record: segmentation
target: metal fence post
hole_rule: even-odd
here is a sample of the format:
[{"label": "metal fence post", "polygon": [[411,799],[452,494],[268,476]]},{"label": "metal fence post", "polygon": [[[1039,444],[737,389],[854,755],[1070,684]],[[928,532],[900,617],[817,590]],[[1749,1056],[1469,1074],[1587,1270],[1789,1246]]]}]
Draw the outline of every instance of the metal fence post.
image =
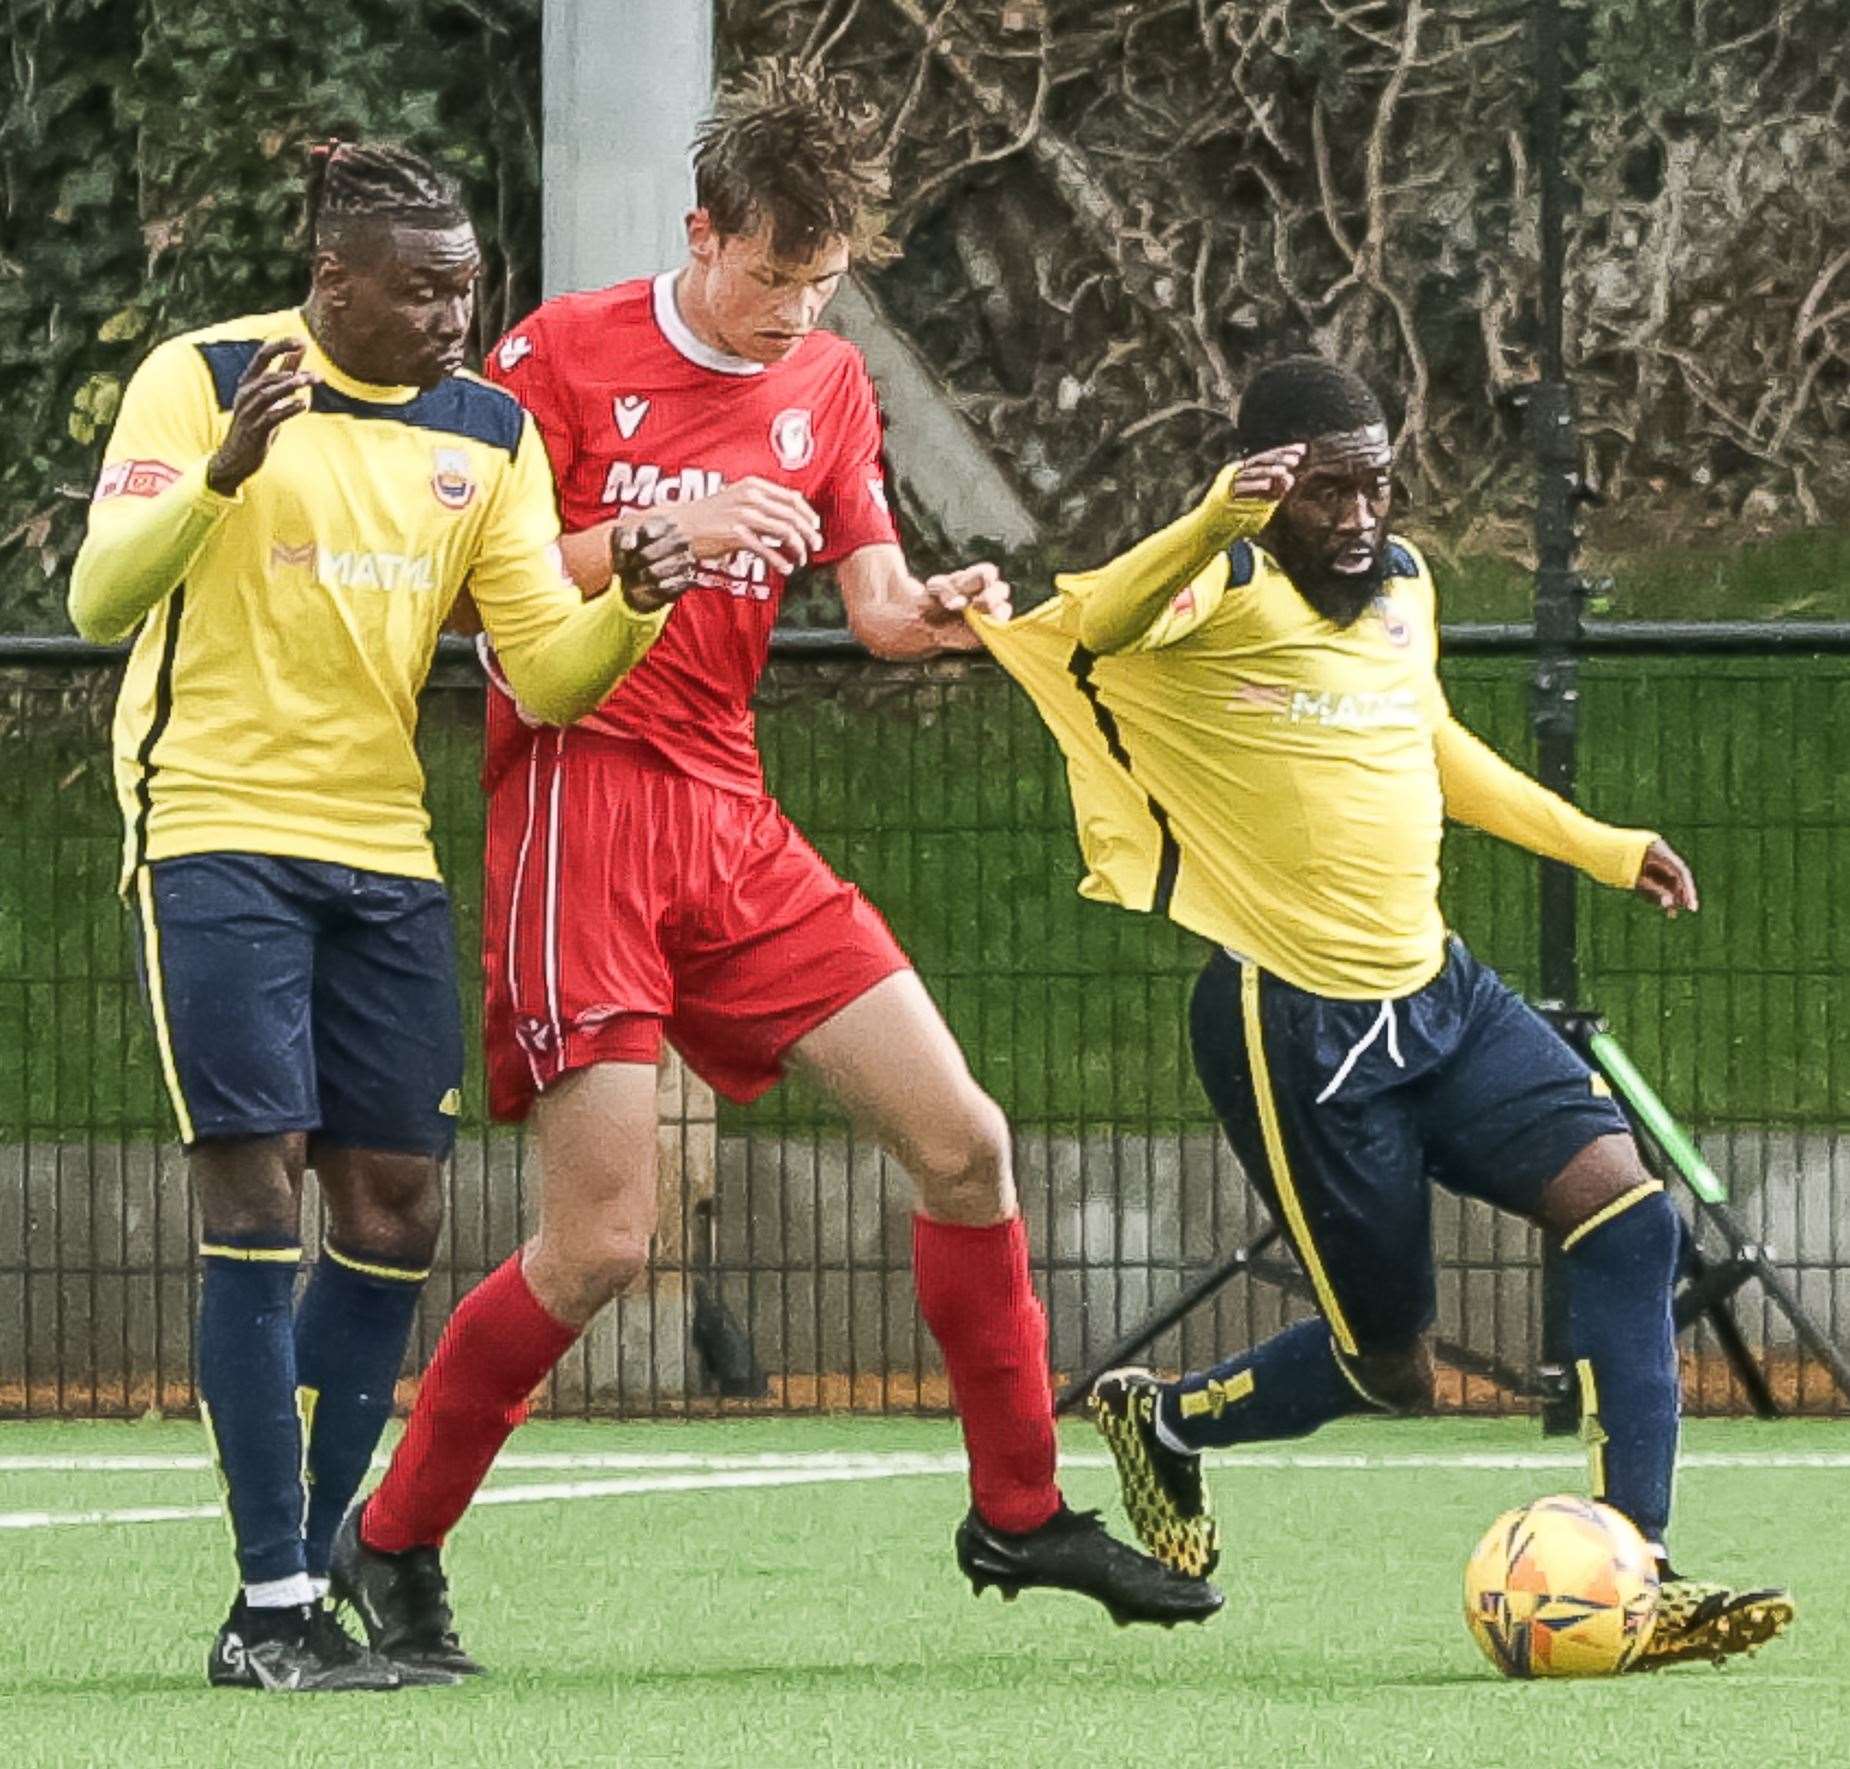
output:
[{"label": "metal fence post", "polygon": [[[1528,392],[1524,417],[1538,472],[1535,530],[1538,565],[1534,598],[1536,645],[1532,708],[1538,778],[1570,801],[1574,797],[1578,732],[1578,649],[1583,585],[1575,570],[1575,507],[1582,495],[1571,388],[1566,381],[1563,340],[1564,211],[1567,195],[1562,143],[1563,91],[1562,23],[1559,0],[1544,0],[1535,13],[1535,143],[1541,186],[1540,379]],[[1544,861],[1540,880],[1539,973],[1542,994],[1551,1005],[1568,1010],[1578,1008],[1576,878],[1569,866]],[[1566,1283],[1558,1252],[1549,1244],[1543,1252],[1541,1359],[1538,1372],[1544,1432],[1563,1435],[1577,1428],[1577,1406],[1570,1371]]]}]

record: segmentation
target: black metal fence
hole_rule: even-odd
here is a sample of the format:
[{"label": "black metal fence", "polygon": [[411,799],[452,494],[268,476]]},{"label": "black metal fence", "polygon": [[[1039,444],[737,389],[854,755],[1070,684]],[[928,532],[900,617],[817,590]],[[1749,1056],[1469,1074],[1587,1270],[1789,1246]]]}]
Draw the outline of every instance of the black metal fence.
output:
[{"label": "black metal fence", "polygon": [[[1058,1372],[1074,1372],[1266,1219],[1209,1119],[1184,1049],[1183,1005],[1204,948],[1171,926],[1081,902],[1062,767],[1026,699],[986,663],[881,666],[815,634],[781,641],[760,700],[771,784],[823,851],[885,910],[1016,1129],[1019,1176]],[[1587,885],[1580,904],[1582,1004],[1598,1008],[1701,1141],[1747,1220],[1833,1341],[1850,1344],[1850,805],[1850,635],[1839,629],[1720,632],[1617,628],[1591,641],[1583,673],[1582,799],[1603,816],[1661,827],[1696,864],[1703,913],[1668,925],[1635,901]],[[196,1236],[113,885],[119,838],[106,754],[115,664],[72,644],[0,645],[0,1413],[129,1413],[190,1405]],[[943,1407],[947,1388],[911,1300],[906,1179],[795,1085],[737,1112],[672,1071],[663,1075],[664,1225],[650,1283],[600,1320],[557,1377],[555,1406],[598,1413]],[[1437,1213],[1443,1337],[1462,1349],[1443,1386],[1448,1406],[1528,1408],[1523,1386],[1468,1372],[1493,1364],[1524,1378],[1537,1362],[1540,1298],[1535,1237],[1521,1224],[1448,1200]],[[411,1362],[421,1366],[453,1301],[517,1245],[529,1208],[520,1137],[482,1122],[479,1069],[472,1066],[443,1246]],[[452,660],[428,693],[423,730],[437,829],[467,955],[479,936],[478,682]],[[1535,980],[1536,864],[1468,831],[1448,842],[1445,906],[1454,925],[1520,986]],[[1518,628],[1453,633],[1446,679],[1458,714],[1514,759],[1528,756],[1527,635]],[[1260,1338],[1307,1307],[1288,1263],[1229,1285],[1154,1348],[1159,1363],[1199,1363]],[[1787,1322],[1750,1288],[1735,1299],[1744,1335],[1780,1400],[1803,1411],[1841,1408],[1828,1377],[1798,1354]],[[1689,1402],[1701,1412],[1737,1409],[1742,1393],[1704,1326],[1686,1342]]]}]

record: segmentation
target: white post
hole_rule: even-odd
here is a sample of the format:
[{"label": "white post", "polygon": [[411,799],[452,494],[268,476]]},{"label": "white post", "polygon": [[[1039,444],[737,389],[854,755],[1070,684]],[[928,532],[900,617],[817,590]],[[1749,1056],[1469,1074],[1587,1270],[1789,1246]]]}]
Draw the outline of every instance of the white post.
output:
[{"label": "white post", "polygon": [[604,285],[678,264],[685,245],[683,220],[692,196],[688,149],[711,94],[713,21],[710,0],[545,0],[542,29],[543,125],[543,284],[547,295]]},{"label": "white post", "polygon": [[[712,84],[712,11],[710,0],[545,0],[542,28],[543,131],[542,276],[546,295],[593,288],[676,265],[685,251],[684,216],[693,203],[689,145],[708,108]],[[689,1220],[696,1202],[711,1196],[718,1154],[714,1094],[670,1052],[665,1058],[658,1088],[659,1224],[649,1290],[604,1313],[589,1333],[588,1399],[601,1395],[640,1406],[692,1392],[687,1355]]]},{"label": "white post", "polygon": [[[709,104],[713,76],[713,21],[711,0],[545,0],[543,19],[543,281],[546,294],[596,287],[676,265],[685,250],[684,217],[693,200],[688,148]],[[866,352],[896,432],[891,455],[903,497],[913,498],[954,538],[980,534],[1023,546],[1036,538],[1033,519],[980,440],[907,345],[863,293],[851,287],[840,296],[827,321]]]}]

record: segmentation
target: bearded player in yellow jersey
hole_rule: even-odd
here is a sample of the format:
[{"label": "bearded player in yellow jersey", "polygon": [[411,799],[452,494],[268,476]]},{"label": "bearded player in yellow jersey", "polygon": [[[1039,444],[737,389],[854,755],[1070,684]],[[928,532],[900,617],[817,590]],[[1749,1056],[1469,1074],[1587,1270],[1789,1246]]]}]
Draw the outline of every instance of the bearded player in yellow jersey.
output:
[{"label": "bearded player in yellow jersey", "polygon": [[1438,679],[1434,586],[1416,550],[1388,531],[1393,451],[1381,406],[1357,376],[1315,357],[1294,357],[1262,370],[1241,400],[1236,459],[1196,509],[1101,569],[1061,577],[1056,599],[1006,625],[970,616],[992,652],[1032,695],[1065,752],[1091,897],[1171,918],[1215,943],[1190,1005],[1191,1044],[1202,1084],[1245,1170],[1285,1230],[1313,1286],[1320,1313],[1213,1369],[1163,1383],[1146,1369],[1115,1370],[1096,1383],[1090,1406],[1117,1462],[1132,1522],[1150,1550],[1176,1568],[1205,1576],[1219,1555],[1199,1460],[1204,1448],[1299,1436],[1348,1413],[1417,1411],[1431,1402],[1434,1295],[1429,1180],[1516,1213],[1556,1238],[1569,1279],[1572,1345],[1597,1495],[1629,1516],[1659,1556],[1663,1602],[1643,1667],[1747,1651],[1783,1630],[1794,1611],[1786,1593],[1699,1583],[1672,1572],[1664,1548],[1678,1433],[1679,1385],[1671,1302],[1680,1231],[1673,1206],[1644,1168],[1623,1117],[1576,1053],[1443,925],[1437,900],[1442,822],[1450,816],[1642,895],[1670,916],[1699,907],[1690,869],[1655,833],[1599,824],[1505,763],[1453,720]]},{"label": "bearded player in yellow jersey", "polygon": [[[693,574],[693,554],[673,525],[659,524],[615,552],[617,593],[587,604],[560,572],[553,481],[540,437],[513,397],[459,371],[480,259],[466,213],[431,166],[401,149],[341,144],[320,151],[310,186],[312,288],[300,309],[238,319],[161,344],[130,381],[106,455],[69,600],[78,631],[100,641],[136,634],[113,726],[116,776],[127,828],[124,874],[160,1056],[202,1220],[197,1388],[227,1493],[243,1587],[207,1661],[213,1685],[284,1690],[386,1689],[416,1679],[347,1637],[324,1604],[330,1542],[383,1430],[441,1217],[439,1170],[452,1145],[464,1059],[449,908],[430,843],[415,736],[417,702],[451,603],[466,583],[524,706],[562,724],[594,708],[653,641]],[[294,1306],[304,1168],[314,1167],[326,1210],[324,1244],[299,1306]]]}]

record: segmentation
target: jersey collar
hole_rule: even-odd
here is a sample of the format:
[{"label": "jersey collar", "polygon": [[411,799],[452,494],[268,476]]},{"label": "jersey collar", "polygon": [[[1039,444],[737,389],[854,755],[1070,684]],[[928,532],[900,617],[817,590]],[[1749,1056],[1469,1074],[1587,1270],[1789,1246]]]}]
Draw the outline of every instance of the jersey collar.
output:
[{"label": "jersey collar", "polygon": [[298,309],[292,316],[297,334],[307,341],[302,367],[332,388],[352,398],[375,404],[405,404],[418,397],[420,390],[414,386],[367,383],[344,372],[332,362],[313,337],[304,314]]},{"label": "jersey collar", "polygon": [[699,366],[721,373],[744,377],[763,373],[767,365],[745,359],[709,346],[695,335],[680,314],[674,292],[678,271],[664,271],[653,279],[653,312],[658,326],[669,343],[683,357]]}]

